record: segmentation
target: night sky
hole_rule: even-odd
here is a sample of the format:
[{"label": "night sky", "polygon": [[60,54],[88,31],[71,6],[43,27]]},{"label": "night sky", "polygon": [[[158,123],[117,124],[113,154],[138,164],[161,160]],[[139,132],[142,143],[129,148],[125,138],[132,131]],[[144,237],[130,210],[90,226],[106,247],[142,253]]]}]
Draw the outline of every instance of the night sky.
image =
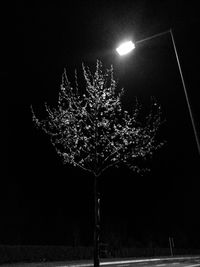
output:
[{"label": "night sky", "polygon": [[81,66],[82,62],[94,69],[97,58],[101,60],[106,68],[113,64],[115,77],[120,87],[126,88],[123,98],[124,107],[130,109],[136,95],[147,112],[150,105],[150,97],[155,96],[162,108],[163,124],[157,138],[166,141],[166,145],[147,163],[151,168],[151,172],[142,177],[123,167],[118,169],[109,169],[100,177],[102,241],[106,242],[111,231],[128,246],[128,243],[146,245],[151,241],[161,246],[168,246],[168,237],[172,236],[177,247],[200,247],[199,189],[200,161],[183,89],[171,40],[169,34],[141,43],[133,53],[123,58],[119,58],[114,49],[124,39],[140,40],[151,35],[173,28],[174,35],[187,88],[197,128],[200,126],[199,91],[200,78],[199,73],[200,46],[199,35],[200,20],[198,6],[190,0],[184,5],[182,1],[113,1],[96,1],[65,1],[62,5],[59,1],[41,5],[20,3],[15,7],[16,19],[14,24],[16,36],[12,44],[16,54],[3,72],[6,82],[2,90],[7,92],[7,97],[4,103],[6,115],[6,149],[4,155],[6,171],[1,177],[1,197],[0,244],[18,244],[73,245],[75,241],[82,245],[91,245],[93,236],[93,176],[71,166],[64,166],[51,145],[47,136],[35,128],[32,122],[30,107],[32,103],[37,116],[44,115],[44,101],[54,105],[57,100],[63,70],[66,66],[69,79],[73,81],[75,67],[78,72],[78,77],[82,75]]}]

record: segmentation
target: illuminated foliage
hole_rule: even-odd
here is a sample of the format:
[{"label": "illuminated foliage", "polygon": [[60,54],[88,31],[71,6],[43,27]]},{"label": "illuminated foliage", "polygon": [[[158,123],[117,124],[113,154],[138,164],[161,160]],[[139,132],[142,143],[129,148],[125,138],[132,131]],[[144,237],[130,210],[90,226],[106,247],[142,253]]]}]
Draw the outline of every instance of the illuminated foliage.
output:
[{"label": "illuminated foliage", "polygon": [[46,104],[47,118],[43,120],[39,120],[35,115],[33,111],[33,119],[37,126],[44,130],[50,137],[51,141],[57,152],[62,158],[65,163],[72,164],[92,173],[96,176],[98,176],[109,167],[124,164],[134,170],[139,172],[145,170],[138,164],[154,153],[162,144],[156,142],[156,134],[160,124],[160,107],[156,102],[152,102],[152,110],[143,123],[138,121],[138,115],[140,111],[140,107],[137,101],[131,114],[127,111],[123,110],[121,99],[123,90],[117,91],[117,87],[113,75],[113,68],[108,69],[103,72],[102,62],[97,61],[95,73],[93,75],[88,68],[83,65],[83,71],[85,82],[85,93],[81,94],[78,89],[77,75],[75,78],[75,88],[72,87],[67,77],[66,71],[64,71],[56,109],[52,109]]}]

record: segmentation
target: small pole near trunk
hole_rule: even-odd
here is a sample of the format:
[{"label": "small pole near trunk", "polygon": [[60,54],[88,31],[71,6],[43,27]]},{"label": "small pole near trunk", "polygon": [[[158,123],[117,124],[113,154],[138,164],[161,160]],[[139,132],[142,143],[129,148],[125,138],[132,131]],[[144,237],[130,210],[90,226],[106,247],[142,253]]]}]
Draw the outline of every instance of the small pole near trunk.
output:
[{"label": "small pole near trunk", "polygon": [[174,245],[173,238],[169,237],[169,243],[171,256],[173,256],[173,247]]}]

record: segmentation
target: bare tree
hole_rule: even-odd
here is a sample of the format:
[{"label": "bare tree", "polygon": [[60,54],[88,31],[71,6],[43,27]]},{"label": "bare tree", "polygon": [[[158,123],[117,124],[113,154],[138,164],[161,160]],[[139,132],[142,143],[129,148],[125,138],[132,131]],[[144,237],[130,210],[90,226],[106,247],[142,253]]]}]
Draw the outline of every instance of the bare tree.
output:
[{"label": "bare tree", "polygon": [[64,72],[58,99],[57,108],[50,108],[46,103],[47,118],[40,120],[36,117],[32,108],[33,120],[44,132],[50,136],[51,142],[55,148],[58,154],[62,158],[64,163],[68,163],[94,174],[95,219],[94,240],[94,263],[95,267],[99,267],[99,236],[100,224],[99,205],[100,199],[98,189],[98,178],[107,168],[117,166],[124,164],[135,171],[140,172],[146,170],[139,164],[150,156],[163,144],[156,141],[156,134],[161,122],[161,114],[160,107],[154,100],[152,103],[152,109],[143,122],[139,121],[138,117],[141,107],[136,100],[132,113],[122,109],[122,103],[121,98],[124,90],[117,90],[117,86],[113,76],[113,67],[104,71],[102,65],[101,61],[97,60],[96,71],[92,74],[89,68],[83,65],[83,71],[85,82],[85,91],[81,94],[78,88],[77,74],[75,77],[75,84],[73,88],[70,83],[67,77],[66,70]]}]

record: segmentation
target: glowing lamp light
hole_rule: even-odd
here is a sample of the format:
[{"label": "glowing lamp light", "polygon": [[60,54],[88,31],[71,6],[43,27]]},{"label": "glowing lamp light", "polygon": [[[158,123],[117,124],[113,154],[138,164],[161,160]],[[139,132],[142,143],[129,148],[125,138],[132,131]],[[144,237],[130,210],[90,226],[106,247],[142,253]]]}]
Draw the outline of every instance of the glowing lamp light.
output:
[{"label": "glowing lamp light", "polygon": [[116,50],[120,56],[124,55],[128,53],[134,49],[135,48],[135,44],[131,41],[127,41],[127,42],[122,43]]}]

